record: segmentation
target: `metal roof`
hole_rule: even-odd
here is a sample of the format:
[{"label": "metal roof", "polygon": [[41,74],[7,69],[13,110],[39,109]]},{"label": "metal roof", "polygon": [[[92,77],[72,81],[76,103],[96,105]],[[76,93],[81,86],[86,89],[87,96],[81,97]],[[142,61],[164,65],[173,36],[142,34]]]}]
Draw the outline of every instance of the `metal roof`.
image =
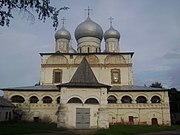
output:
[{"label": "metal roof", "polygon": [[14,107],[14,106],[11,102],[4,98],[0,96],[0,107]]},{"label": "metal roof", "polygon": [[58,87],[54,85],[39,85],[37,86],[32,86],[18,87],[8,88],[4,88],[1,90],[14,91],[14,90],[17,91],[34,91],[32,90],[39,91],[59,91]]},{"label": "metal roof", "polygon": [[156,88],[143,86],[129,85],[125,85],[121,86],[112,86],[109,91],[118,92],[119,91],[120,92],[133,91],[131,92],[135,91],[133,92],[140,91],[147,91],[145,92],[150,91],[148,92],[157,91],[169,91],[167,89],[161,88]]}]

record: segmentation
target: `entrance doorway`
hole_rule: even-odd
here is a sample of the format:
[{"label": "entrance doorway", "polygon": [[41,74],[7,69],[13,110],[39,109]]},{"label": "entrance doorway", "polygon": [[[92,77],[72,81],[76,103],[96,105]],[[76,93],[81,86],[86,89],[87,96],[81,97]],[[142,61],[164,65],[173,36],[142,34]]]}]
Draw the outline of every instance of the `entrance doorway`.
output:
[{"label": "entrance doorway", "polygon": [[90,108],[76,108],[76,128],[85,129],[85,128],[89,128],[90,126]]},{"label": "entrance doorway", "polygon": [[129,116],[129,124],[132,125],[134,124],[134,120],[133,116]]},{"label": "entrance doorway", "polygon": [[158,123],[157,118],[152,118],[151,122],[152,120],[152,125],[158,125]]}]

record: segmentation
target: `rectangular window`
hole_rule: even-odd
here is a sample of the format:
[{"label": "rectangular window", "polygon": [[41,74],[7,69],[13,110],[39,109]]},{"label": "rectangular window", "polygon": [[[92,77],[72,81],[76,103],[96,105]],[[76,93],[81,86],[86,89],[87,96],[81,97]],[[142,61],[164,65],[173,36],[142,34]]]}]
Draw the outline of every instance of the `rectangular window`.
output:
[{"label": "rectangular window", "polygon": [[111,72],[111,83],[117,84],[116,83],[118,84],[121,83],[120,74],[120,70],[118,69],[112,69]]},{"label": "rectangular window", "polygon": [[9,120],[11,120],[11,112],[9,112]]},{"label": "rectangular window", "polygon": [[8,112],[6,112],[5,119],[6,120],[8,120]]},{"label": "rectangular window", "polygon": [[59,70],[55,69],[53,72],[53,83],[61,83],[62,81],[62,70],[57,69]]}]

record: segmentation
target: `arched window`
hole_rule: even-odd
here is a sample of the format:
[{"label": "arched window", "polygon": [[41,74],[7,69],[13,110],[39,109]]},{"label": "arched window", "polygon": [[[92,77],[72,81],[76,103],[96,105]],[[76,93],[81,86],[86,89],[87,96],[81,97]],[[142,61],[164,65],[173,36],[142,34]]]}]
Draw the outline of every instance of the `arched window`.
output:
[{"label": "arched window", "polygon": [[73,97],[75,98],[71,98],[68,102],[69,103],[82,103],[82,102],[79,98]]},{"label": "arched window", "polygon": [[25,100],[22,96],[16,95],[12,97],[11,98],[11,102],[14,103],[23,103]]},{"label": "arched window", "polygon": [[52,98],[48,96],[44,96],[46,97],[43,97],[42,101],[44,102],[42,103],[52,103]]},{"label": "arched window", "polygon": [[123,96],[121,100],[122,103],[131,103],[132,101],[131,97],[127,96]]},{"label": "arched window", "polygon": [[60,102],[60,98],[59,96],[56,100],[59,105]]},{"label": "arched window", "polygon": [[142,96],[138,96],[140,97],[137,97],[136,102],[139,103],[147,103],[147,101],[146,97]]},{"label": "arched window", "polygon": [[161,100],[159,96],[153,96],[151,99],[151,103],[160,103]]},{"label": "arched window", "polygon": [[90,98],[86,100],[85,103],[86,104],[98,104],[100,103],[96,100],[98,99],[92,98]]},{"label": "arched window", "polygon": [[110,103],[117,103],[117,100],[115,96],[111,95],[112,96],[109,96],[107,100],[109,104]]},{"label": "arched window", "polygon": [[35,96],[31,96],[29,100],[31,104],[32,103],[36,103],[40,100]]}]

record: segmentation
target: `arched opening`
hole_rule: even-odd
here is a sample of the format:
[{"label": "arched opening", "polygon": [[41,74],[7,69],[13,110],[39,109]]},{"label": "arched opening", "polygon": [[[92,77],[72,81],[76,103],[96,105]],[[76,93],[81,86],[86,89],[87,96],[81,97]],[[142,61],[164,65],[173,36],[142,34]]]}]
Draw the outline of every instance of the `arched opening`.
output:
[{"label": "arched opening", "polygon": [[137,97],[136,102],[139,103],[147,103],[147,101],[146,97],[142,96],[138,96],[140,97]]},{"label": "arched opening", "polygon": [[36,103],[40,100],[35,96],[31,96],[29,100],[31,104],[32,103]]},{"label": "arched opening", "polygon": [[121,102],[124,103],[131,103],[132,101],[131,97],[129,96],[124,96],[121,98]]},{"label": "arched opening", "polygon": [[86,100],[85,103],[86,104],[99,104],[98,100],[94,98],[90,98]]},{"label": "arched opening", "polygon": [[107,100],[109,105],[110,102],[111,103],[117,103],[117,98],[115,96],[111,95],[112,96],[109,96]]},{"label": "arched opening", "polygon": [[22,103],[26,100],[21,96],[17,95],[11,97],[11,102],[14,103]]},{"label": "arched opening", "polygon": [[45,96],[45,98],[44,96],[42,100],[44,104],[45,103],[49,103],[47,104],[52,103],[52,101],[53,101],[51,97],[47,96]]},{"label": "arched opening", "polygon": [[158,125],[158,121],[157,118],[153,118],[151,119],[152,125]]},{"label": "arched opening", "polygon": [[56,100],[57,104],[61,103],[60,102],[60,95]]},{"label": "arched opening", "polygon": [[82,105],[82,102],[79,98],[75,97],[73,98],[72,98],[66,103],[81,103]]},{"label": "arched opening", "polygon": [[159,96],[153,96],[151,99],[151,103],[160,103],[161,100]]}]

